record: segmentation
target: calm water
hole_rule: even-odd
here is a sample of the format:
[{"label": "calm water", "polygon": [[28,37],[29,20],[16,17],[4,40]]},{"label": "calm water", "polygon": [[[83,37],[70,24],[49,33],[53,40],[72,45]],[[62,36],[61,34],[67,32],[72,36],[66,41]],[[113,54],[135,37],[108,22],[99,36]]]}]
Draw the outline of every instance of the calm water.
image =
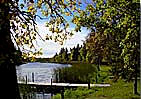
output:
[{"label": "calm water", "polygon": [[[50,82],[50,79],[55,77],[53,76],[54,72],[54,69],[59,68],[65,67],[69,67],[72,65],[67,64],[63,64],[49,63],[45,63],[33,62],[35,63],[31,63],[23,64],[18,67],[17,68],[17,79],[20,81],[25,81],[26,75],[28,79],[28,81],[32,81],[32,73],[34,73],[34,82]],[[33,99],[51,99],[51,95],[49,94],[35,93],[35,95]]]},{"label": "calm water", "polygon": [[18,67],[17,68],[17,72],[18,80],[25,80],[26,75],[28,77],[28,81],[32,81],[32,73],[34,73],[34,81],[37,82],[50,82],[50,79],[55,76],[52,75],[54,74],[53,70],[57,68],[67,67],[72,66],[68,64],[64,64],[48,63],[43,63],[35,62],[33,63],[29,63],[21,65]]}]

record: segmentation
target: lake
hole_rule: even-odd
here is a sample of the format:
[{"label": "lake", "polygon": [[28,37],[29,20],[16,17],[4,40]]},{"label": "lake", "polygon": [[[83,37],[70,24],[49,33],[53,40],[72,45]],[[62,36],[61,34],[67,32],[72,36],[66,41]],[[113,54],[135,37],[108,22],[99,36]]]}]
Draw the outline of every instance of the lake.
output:
[{"label": "lake", "polygon": [[26,75],[28,77],[28,81],[32,81],[32,73],[34,73],[34,81],[37,82],[50,82],[50,79],[55,77],[53,76],[54,72],[54,69],[65,67],[69,67],[72,66],[68,64],[64,64],[50,63],[45,63],[33,62],[35,63],[31,63],[23,64],[17,67],[17,76],[18,80],[25,80]]},{"label": "lake", "polygon": [[[65,67],[69,67],[72,65],[68,64],[64,64],[50,63],[46,63],[35,62],[31,63],[23,64],[19,66],[15,69],[17,69],[17,79],[20,81],[25,81],[26,76],[27,76],[28,82],[32,81],[32,73],[34,73],[34,82],[51,82],[51,78],[54,78],[54,69]],[[36,93],[36,96],[35,94],[34,99],[51,99],[51,95],[50,94],[46,94],[42,95],[41,93]]]}]

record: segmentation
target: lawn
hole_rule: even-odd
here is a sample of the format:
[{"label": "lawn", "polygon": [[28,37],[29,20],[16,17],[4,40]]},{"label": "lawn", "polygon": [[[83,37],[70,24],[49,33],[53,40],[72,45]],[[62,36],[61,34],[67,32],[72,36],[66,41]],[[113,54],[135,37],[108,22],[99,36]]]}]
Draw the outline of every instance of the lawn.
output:
[{"label": "lawn", "polygon": [[[101,66],[101,71],[99,72],[99,76],[100,75],[98,79],[99,79],[98,83],[110,83],[111,85],[110,87],[100,88],[97,87],[89,89],[87,88],[77,87],[79,88],[69,90],[65,90],[65,99],[124,99],[122,98],[127,99],[138,99],[141,97],[138,95],[134,95],[133,92],[133,82],[125,82],[124,80],[120,79],[116,82],[113,82],[112,79],[110,79],[111,74],[109,73],[110,67],[108,66]],[[55,95],[53,99],[61,99],[61,98],[60,94],[56,94],[58,95]],[[140,92],[140,81],[138,81],[138,92]],[[94,81],[93,83],[95,83]]]},{"label": "lawn", "polygon": [[[80,87],[76,89],[66,90],[65,93],[65,99],[140,99],[140,96],[138,95],[134,95],[133,92],[133,82],[126,82],[122,80],[119,80],[119,81],[115,83],[111,83],[111,87],[101,88],[90,88],[92,89],[84,88]],[[61,98],[60,94],[58,94],[52,99],[61,99]],[[140,92],[140,84],[138,87],[138,92]]]},{"label": "lawn", "polygon": [[[101,88],[96,88],[97,91],[94,93],[90,95],[88,99],[93,99],[93,97],[105,97],[115,99],[122,99],[120,98],[129,99],[135,99],[133,98],[138,99],[139,99],[139,95],[134,95],[133,92],[133,82],[126,82],[122,80],[119,80],[115,83],[112,82],[111,85],[111,87]],[[138,80],[138,92],[140,92],[140,84]]]}]

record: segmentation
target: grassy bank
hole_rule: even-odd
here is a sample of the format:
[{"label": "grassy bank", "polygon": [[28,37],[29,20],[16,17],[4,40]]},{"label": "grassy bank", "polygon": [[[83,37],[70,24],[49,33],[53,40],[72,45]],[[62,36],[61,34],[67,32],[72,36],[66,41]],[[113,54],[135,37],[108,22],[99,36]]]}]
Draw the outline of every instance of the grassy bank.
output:
[{"label": "grassy bank", "polygon": [[[65,99],[140,99],[140,96],[138,95],[134,95],[133,92],[133,84],[132,80],[131,82],[125,82],[124,80],[120,79],[116,82],[113,82],[112,78],[111,80],[111,75],[109,71],[110,69],[110,67],[108,66],[101,66],[101,71],[98,72],[99,76],[100,75],[98,79],[98,83],[109,83],[112,85],[109,87],[101,88],[95,87],[91,88],[91,89],[79,87],[75,89],[71,89],[71,90],[66,89],[64,95],[65,93]],[[61,98],[60,94],[56,94],[58,95],[55,95],[53,99],[61,99]],[[140,94],[140,81],[138,81],[138,91]],[[94,81],[93,83],[95,83]]]},{"label": "grassy bank", "polygon": [[[114,98],[119,99],[123,98],[126,99],[131,99],[136,98],[134,99],[139,99],[139,95],[134,95],[133,92],[133,82],[126,82],[122,80],[118,80],[116,83],[112,82],[111,83],[111,87],[101,88],[97,88],[95,89],[95,93],[91,94],[88,99],[93,99],[93,97],[104,97],[113,98],[116,99]],[[138,81],[139,86],[138,84],[138,92],[140,92],[140,84]]]},{"label": "grassy bank", "polygon": [[[65,93],[65,99],[140,99],[140,96],[138,95],[134,95],[133,92],[133,82],[126,82],[122,80],[117,80],[119,81],[115,83],[113,82],[109,82],[111,83],[111,87],[101,88],[90,88],[92,89],[84,88],[80,87],[76,89],[66,90]],[[52,99],[61,99],[61,98],[60,94],[58,94]],[[138,87],[138,92],[140,92],[140,84]]]},{"label": "grassy bank", "polygon": [[[54,71],[55,79],[56,82],[65,83],[87,83],[91,81],[91,82],[95,80],[95,75],[96,77],[97,71],[97,66],[93,64],[88,64],[80,63],[82,64],[78,63],[73,63],[71,67],[58,68]],[[94,79],[92,79],[93,77]]]}]

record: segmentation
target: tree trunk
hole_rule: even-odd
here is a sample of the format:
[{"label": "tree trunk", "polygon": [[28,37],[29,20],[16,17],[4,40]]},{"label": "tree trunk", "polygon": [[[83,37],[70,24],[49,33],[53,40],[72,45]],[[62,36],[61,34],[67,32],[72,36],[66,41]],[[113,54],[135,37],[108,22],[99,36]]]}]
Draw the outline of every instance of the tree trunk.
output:
[{"label": "tree trunk", "polygon": [[1,79],[0,84],[1,87],[2,85],[1,90],[1,94],[0,92],[1,96],[0,97],[3,97],[5,99],[20,99],[19,91],[17,82],[16,69],[16,64],[14,62],[14,54],[16,50],[13,43],[11,39],[10,30],[10,17],[9,19],[10,8],[8,3],[5,2],[9,0],[7,0],[2,3],[0,1],[0,81]]},{"label": "tree trunk", "polygon": [[8,58],[7,62],[5,62],[2,64],[0,64],[0,76],[1,82],[0,83],[2,87],[1,92],[1,97],[4,97],[4,99],[9,99],[10,96],[10,99],[20,99],[19,89],[18,88],[17,79],[15,65],[10,62]]}]

